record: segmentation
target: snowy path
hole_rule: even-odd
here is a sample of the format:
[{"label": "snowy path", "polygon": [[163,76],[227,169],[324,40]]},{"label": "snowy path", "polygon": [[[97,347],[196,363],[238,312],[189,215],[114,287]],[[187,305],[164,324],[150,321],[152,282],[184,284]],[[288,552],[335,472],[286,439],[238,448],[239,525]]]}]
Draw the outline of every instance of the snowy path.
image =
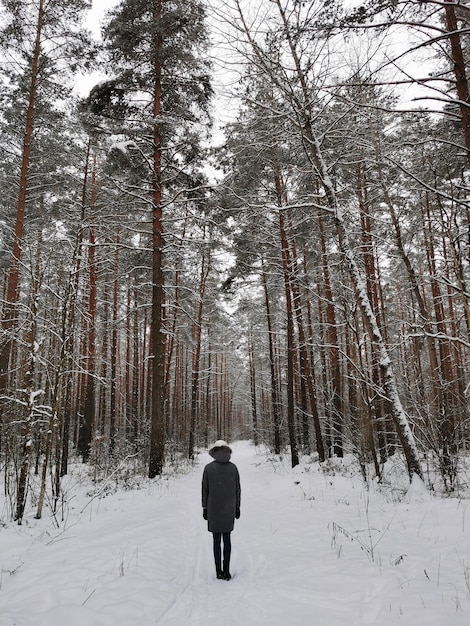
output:
[{"label": "snowy path", "polygon": [[27,526],[0,528],[0,626],[304,626],[311,623],[320,626],[468,626],[470,622],[470,510],[466,501],[432,499],[420,494],[409,502],[391,503],[379,494],[366,492],[359,481],[324,474],[314,465],[289,470],[269,462],[246,443],[235,444],[233,460],[239,468],[242,482],[242,515],[232,536],[232,581],[215,580],[210,536],[200,510],[200,485],[203,465],[211,459],[203,454],[197,467],[189,475],[150,484],[147,490],[120,492],[89,503],[80,516],[86,497],[79,495],[65,531],[54,529],[49,520],[30,520]]}]

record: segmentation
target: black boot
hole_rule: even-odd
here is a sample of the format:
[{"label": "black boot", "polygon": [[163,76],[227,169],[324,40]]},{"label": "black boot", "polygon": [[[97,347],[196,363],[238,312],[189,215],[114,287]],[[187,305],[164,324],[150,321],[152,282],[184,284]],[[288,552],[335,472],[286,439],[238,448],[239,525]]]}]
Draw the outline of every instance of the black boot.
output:
[{"label": "black boot", "polygon": [[225,562],[224,560],[223,569],[222,578],[227,581],[231,579],[231,575],[229,569],[229,562]]},{"label": "black boot", "polygon": [[220,562],[216,562],[216,575],[217,579],[224,579],[224,574],[221,567],[221,563]]}]

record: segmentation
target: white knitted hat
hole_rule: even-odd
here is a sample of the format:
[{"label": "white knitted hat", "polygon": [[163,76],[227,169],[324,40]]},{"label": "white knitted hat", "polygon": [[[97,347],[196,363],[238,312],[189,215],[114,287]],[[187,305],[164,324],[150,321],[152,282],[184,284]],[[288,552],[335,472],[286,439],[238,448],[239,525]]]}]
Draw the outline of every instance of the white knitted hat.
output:
[{"label": "white knitted hat", "polygon": [[231,453],[232,451],[230,447],[226,441],[222,440],[217,440],[211,447],[209,451],[209,455],[210,454],[215,450],[221,448],[226,449],[228,449]]}]

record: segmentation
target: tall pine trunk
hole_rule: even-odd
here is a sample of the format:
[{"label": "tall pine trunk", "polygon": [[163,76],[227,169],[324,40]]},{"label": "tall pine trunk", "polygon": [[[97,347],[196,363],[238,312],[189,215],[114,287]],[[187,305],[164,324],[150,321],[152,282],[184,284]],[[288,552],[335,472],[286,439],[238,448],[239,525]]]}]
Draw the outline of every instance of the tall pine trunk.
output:
[{"label": "tall pine trunk", "polygon": [[[83,419],[79,429],[78,450],[84,462],[88,461],[90,456],[96,409],[96,374],[95,370],[96,356],[96,320],[97,298],[97,275],[95,229],[93,222],[94,217],[92,214],[89,232],[89,246],[88,253],[89,275],[88,318],[88,324],[86,340],[86,368],[84,391]],[[90,210],[94,212],[96,201],[96,155],[93,160],[91,187]]]},{"label": "tall pine trunk", "polygon": [[330,388],[331,390],[330,395],[332,399],[332,433],[333,453],[339,457],[344,455],[342,440],[343,420],[342,393],[338,338],[336,317],[331,284],[328,256],[326,246],[324,222],[321,211],[318,216],[321,244],[322,258],[323,286],[325,301],[325,318],[328,364]]},{"label": "tall pine trunk", "polygon": [[[161,78],[161,52],[163,44],[163,36],[161,31],[156,35],[155,48],[153,106],[153,160],[152,183],[152,299],[151,322],[151,398],[149,478],[153,478],[162,473],[164,464],[165,440],[164,389],[165,341],[162,322],[164,297],[164,279],[162,259],[163,236],[162,207],[162,181],[161,177],[162,159],[162,140],[160,123],[162,89]],[[162,0],[156,0],[155,17],[156,22],[161,22],[162,12]]]},{"label": "tall pine trunk", "polygon": [[111,353],[110,358],[110,375],[111,379],[110,388],[110,422],[109,445],[109,453],[113,456],[115,449],[118,430],[117,425],[117,399],[118,395],[117,374],[117,366],[119,346],[118,345],[118,297],[119,291],[118,287],[119,265],[119,250],[120,238],[118,232],[116,239],[114,270],[112,309]]},{"label": "tall pine trunk", "polygon": [[451,51],[451,55],[453,62],[453,68],[455,79],[455,83],[461,115],[461,121],[465,144],[467,151],[467,160],[470,165],[470,107],[469,109],[470,96],[467,76],[466,75],[466,67],[460,35],[458,26],[454,0],[444,0],[444,5],[446,24],[449,34]]},{"label": "tall pine trunk", "polygon": [[193,459],[196,433],[196,429],[198,413],[199,385],[201,345],[204,301],[206,285],[211,266],[210,253],[205,249],[202,258],[200,276],[199,289],[197,297],[197,311],[193,326],[192,339],[193,343],[192,358],[191,381],[191,396],[188,458]]},{"label": "tall pine trunk", "polygon": [[274,331],[272,321],[271,305],[270,301],[266,271],[264,267],[264,261],[262,261],[263,265],[262,270],[262,279],[264,294],[264,299],[266,311],[266,319],[268,335],[269,363],[270,376],[271,404],[273,431],[273,436],[272,443],[274,454],[280,454],[281,450],[280,403],[280,399],[279,386],[276,365],[274,338]]},{"label": "tall pine trunk", "polygon": [[250,388],[251,408],[254,445],[257,446],[259,442],[258,417],[257,389],[256,384],[256,375],[255,352],[253,334],[251,330],[248,339],[249,365]]},{"label": "tall pine trunk", "polygon": [[294,368],[294,352],[295,348],[294,339],[294,318],[293,301],[290,276],[291,272],[290,265],[290,261],[289,246],[286,233],[284,214],[283,210],[285,203],[285,190],[278,167],[275,167],[275,176],[276,198],[279,209],[279,227],[281,243],[281,252],[286,302],[287,362],[287,422],[289,439],[291,454],[291,465],[294,467],[299,464],[298,447],[295,420]]}]

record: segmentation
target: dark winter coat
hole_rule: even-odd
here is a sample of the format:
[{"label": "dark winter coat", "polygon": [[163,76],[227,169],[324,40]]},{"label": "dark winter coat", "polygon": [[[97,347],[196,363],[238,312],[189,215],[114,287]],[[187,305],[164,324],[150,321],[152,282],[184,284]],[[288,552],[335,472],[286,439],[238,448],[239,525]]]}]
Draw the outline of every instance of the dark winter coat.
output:
[{"label": "dark winter coat", "polygon": [[234,527],[234,521],[237,511],[239,516],[241,492],[239,473],[236,465],[229,461],[230,456],[214,453],[215,460],[204,467],[202,486],[202,507],[207,510],[208,531],[215,533],[222,533],[231,532]]}]

